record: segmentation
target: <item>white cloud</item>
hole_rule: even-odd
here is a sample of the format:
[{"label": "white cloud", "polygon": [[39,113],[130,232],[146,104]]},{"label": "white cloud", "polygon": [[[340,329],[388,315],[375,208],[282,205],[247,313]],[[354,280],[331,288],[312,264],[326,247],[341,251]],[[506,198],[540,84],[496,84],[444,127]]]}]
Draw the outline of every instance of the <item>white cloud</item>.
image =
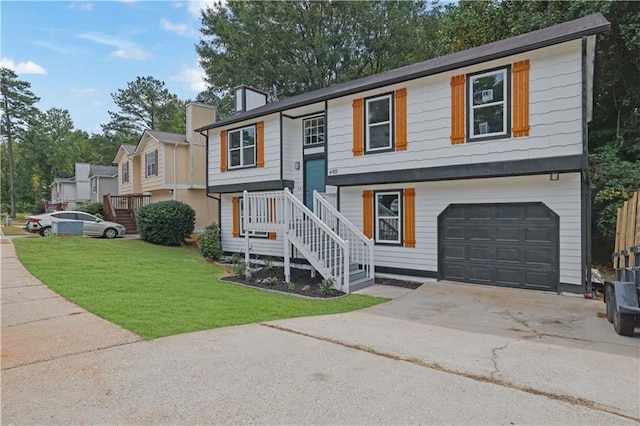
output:
[{"label": "white cloud", "polygon": [[84,11],[89,11],[93,10],[93,4],[85,1],[75,1],[70,3],[69,8]]},{"label": "white cloud", "polygon": [[[216,9],[217,8],[216,1],[211,0],[205,1],[193,1],[189,1],[186,3],[188,12],[196,19],[201,19],[201,14],[200,12],[208,7]],[[224,6],[227,2],[226,0],[223,0],[222,3]]]},{"label": "white cloud", "polygon": [[199,33],[193,28],[186,24],[182,23],[173,23],[165,17],[160,20],[160,24],[163,30],[175,33],[182,36],[197,38]]},{"label": "white cloud", "polygon": [[71,94],[78,95],[91,95],[96,94],[100,91],[99,90],[94,88],[72,88],[70,91]]},{"label": "white cloud", "polygon": [[13,71],[17,74],[46,74],[46,70],[41,66],[31,61],[17,63],[9,58],[4,57],[0,59],[0,67],[11,69]]},{"label": "white cloud", "polygon": [[206,90],[207,86],[205,80],[205,74],[203,70],[197,65],[191,67],[184,65],[182,69],[178,74],[172,76],[170,80],[188,83],[189,88],[193,91],[199,93]]},{"label": "white cloud", "polygon": [[126,59],[139,60],[144,60],[152,58],[153,55],[137,45],[128,41],[118,39],[109,35],[96,32],[79,34],[78,33],[77,37],[89,40],[101,44],[114,47],[117,49],[109,53],[109,56]]}]

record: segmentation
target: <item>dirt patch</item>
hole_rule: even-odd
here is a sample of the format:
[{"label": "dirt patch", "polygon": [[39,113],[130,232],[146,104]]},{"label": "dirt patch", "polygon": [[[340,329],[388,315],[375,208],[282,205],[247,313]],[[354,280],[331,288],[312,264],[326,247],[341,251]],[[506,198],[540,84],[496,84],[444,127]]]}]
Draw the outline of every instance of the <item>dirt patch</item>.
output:
[{"label": "dirt patch", "polygon": [[[333,298],[345,295],[345,293],[334,289],[328,290],[322,288],[323,278],[320,274],[316,273],[316,277],[311,277],[311,271],[297,268],[291,268],[290,272],[291,276],[291,281],[288,285],[284,280],[284,268],[275,266],[271,267],[263,266],[258,269],[253,271],[250,278],[245,278],[234,275],[223,279],[226,281],[230,281],[253,287],[310,297],[325,298]],[[386,278],[376,278],[374,283],[379,284],[414,289],[419,287],[422,283]]]}]

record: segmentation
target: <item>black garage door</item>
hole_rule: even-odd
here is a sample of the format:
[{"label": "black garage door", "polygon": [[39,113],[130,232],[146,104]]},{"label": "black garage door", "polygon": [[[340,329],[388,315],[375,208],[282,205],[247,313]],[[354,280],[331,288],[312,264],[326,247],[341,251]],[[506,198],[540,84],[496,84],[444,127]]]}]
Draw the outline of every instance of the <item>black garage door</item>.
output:
[{"label": "black garage door", "polygon": [[547,290],[557,290],[559,277],[559,217],[542,203],[518,203],[516,204],[478,204],[450,205],[439,216],[439,279],[484,284]]}]

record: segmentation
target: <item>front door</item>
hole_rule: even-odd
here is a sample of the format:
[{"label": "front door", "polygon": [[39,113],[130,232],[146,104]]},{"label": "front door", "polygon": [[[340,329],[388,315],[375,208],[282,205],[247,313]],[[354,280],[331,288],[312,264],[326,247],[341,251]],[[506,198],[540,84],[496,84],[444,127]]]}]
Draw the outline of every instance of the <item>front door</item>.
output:
[{"label": "front door", "polygon": [[304,204],[311,210],[313,210],[313,191],[324,192],[325,190],[325,158],[319,158],[317,159],[304,160]]}]

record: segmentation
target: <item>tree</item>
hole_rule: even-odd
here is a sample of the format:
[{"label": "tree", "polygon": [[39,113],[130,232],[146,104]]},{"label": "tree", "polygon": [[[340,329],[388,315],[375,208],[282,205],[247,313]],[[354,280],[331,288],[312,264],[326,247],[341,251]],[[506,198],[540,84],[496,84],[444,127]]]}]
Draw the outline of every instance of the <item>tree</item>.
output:
[{"label": "tree", "polygon": [[40,99],[31,92],[30,87],[30,83],[18,80],[15,72],[6,68],[0,68],[0,92],[2,97],[1,102],[2,119],[0,125],[2,132],[3,139],[6,138],[7,144],[9,188],[11,202],[10,203],[10,214],[12,218],[16,218],[16,198],[14,177],[15,167],[13,151],[13,139],[27,128],[30,120],[38,112],[34,106]]},{"label": "tree", "polygon": [[280,1],[230,2],[205,10],[202,15],[202,39],[196,47],[208,83],[220,98],[228,94],[231,89],[240,84],[248,84],[267,92],[275,100],[395,68],[435,56],[440,52],[435,35],[438,25],[439,7],[428,8],[426,2],[382,1],[353,2]]},{"label": "tree", "polygon": [[[127,89],[120,89],[115,93],[111,94],[113,101],[120,110],[116,112],[108,111],[111,118],[110,122],[102,125],[103,133],[110,136],[118,133],[129,139],[130,143],[137,139],[144,130],[154,130],[179,133],[184,127],[184,120],[180,121],[185,113],[185,103],[179,100],[177,96],[170,93],[163,82],[151,77],[137,77],[135,81],[127,83]],[[182,128],[179,127],[182,122]]]}]

